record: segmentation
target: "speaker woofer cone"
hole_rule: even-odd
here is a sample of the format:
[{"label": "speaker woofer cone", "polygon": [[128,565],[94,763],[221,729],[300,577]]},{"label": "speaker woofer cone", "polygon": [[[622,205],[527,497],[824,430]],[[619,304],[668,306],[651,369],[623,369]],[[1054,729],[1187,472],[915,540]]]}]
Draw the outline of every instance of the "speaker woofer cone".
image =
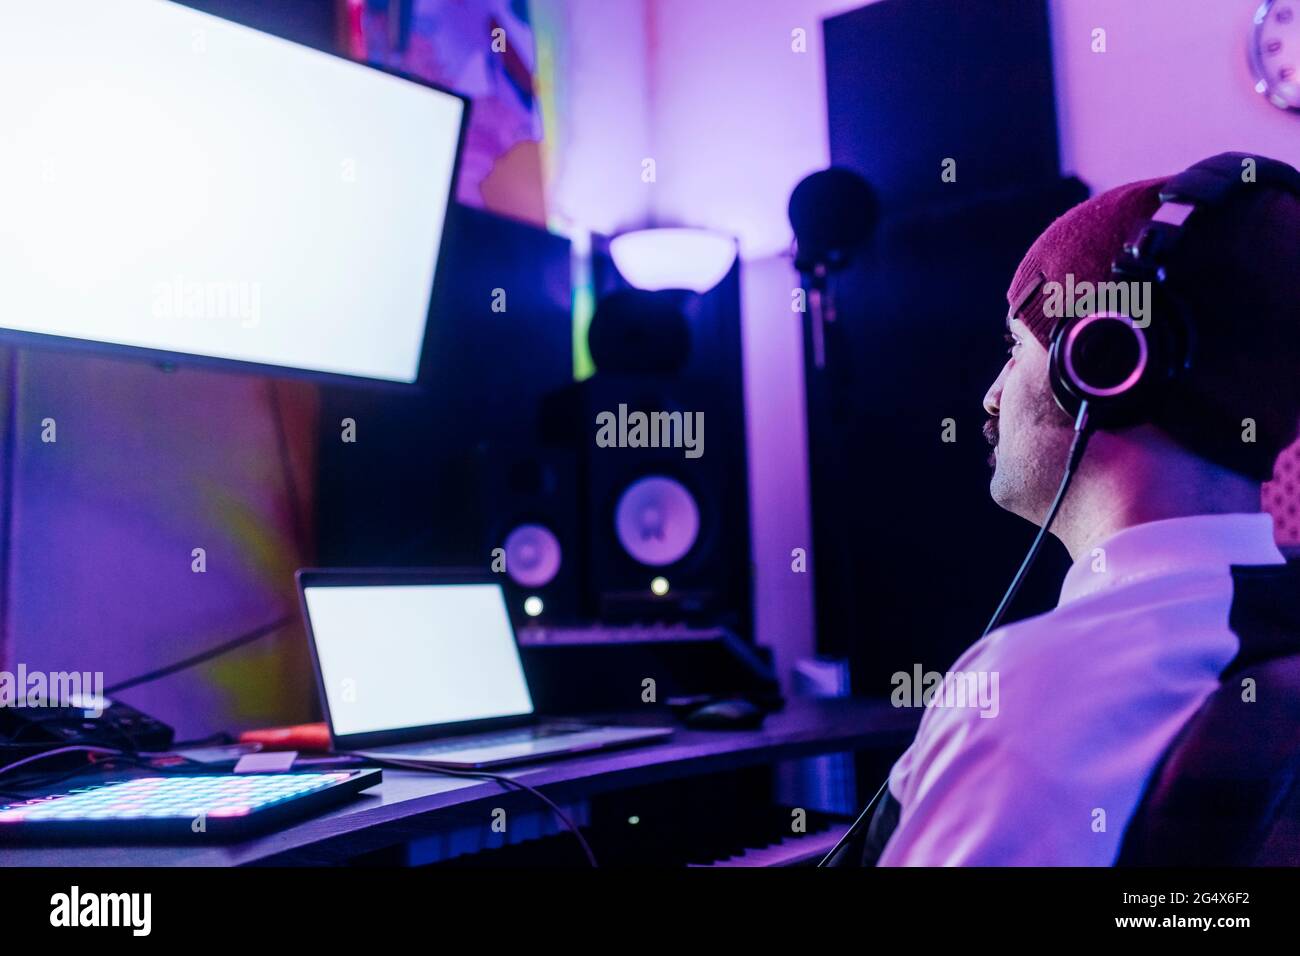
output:
[{"label": "speaker woofer cone", "polygon": [[538,524],[522,524],[513,529],[505,539],[504,547],[507,575],[519,586],[529,588],[540,588],[550,583],[560,571],[563,557],[561,545],[557,537],[550,529]]},{"label": "speaker woofer cone", "polygon": [[679,561],[689,553],[698,539],[700,528],[700,512],[694,496],[681,482],[665,476],[653,475],[636,480],[624,490],[615,508],[614,523],[617,540],[627,554],[641,564],[653,567],[663,567]]}]

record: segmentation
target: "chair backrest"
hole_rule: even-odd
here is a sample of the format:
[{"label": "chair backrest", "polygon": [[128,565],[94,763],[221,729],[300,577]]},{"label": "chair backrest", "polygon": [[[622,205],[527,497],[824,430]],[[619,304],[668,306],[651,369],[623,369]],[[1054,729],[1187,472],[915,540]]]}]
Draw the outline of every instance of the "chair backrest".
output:
[{"label": "chair backrest", "polygon": [[1163,755],[1124,834],[1116,865],[1300,865],[1300,563],[1293,556],[1286,566],[1234,567],[1234,601],[1229,623],[1241,642],[1241,650],[1223,673],[1220,686],[1185,725]]}]

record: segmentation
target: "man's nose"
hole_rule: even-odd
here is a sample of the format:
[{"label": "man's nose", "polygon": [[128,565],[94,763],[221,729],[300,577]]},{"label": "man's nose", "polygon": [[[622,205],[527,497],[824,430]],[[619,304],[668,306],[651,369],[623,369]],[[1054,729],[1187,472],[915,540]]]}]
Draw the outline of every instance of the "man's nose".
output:
[{"label": "man's nose", "polygon": [[997,378],[986,393],[983,400],[983,406],[986,412],[991,416],[997,416],[999,413],[1001,393],[1006,372],[1005,365]]}]

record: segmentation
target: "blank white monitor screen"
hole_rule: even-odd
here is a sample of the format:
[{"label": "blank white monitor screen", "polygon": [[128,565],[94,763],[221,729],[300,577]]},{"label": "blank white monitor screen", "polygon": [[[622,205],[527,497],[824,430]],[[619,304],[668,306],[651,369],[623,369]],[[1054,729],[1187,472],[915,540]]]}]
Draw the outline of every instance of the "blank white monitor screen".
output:
[{"label": "blank white monitor screen", "polygon": [[486,718],[532,714],[533,706],[501,589],[497,584],[306,586],[304,595],[334,733],[340,735],[377,732]]},{"label": "blank white monitor screen", "polygon": [[455,96],[161,0],[41,0],[4,4],[0,46],[0,328],[315,372],[408,383],[416,380],[465,105]]}]

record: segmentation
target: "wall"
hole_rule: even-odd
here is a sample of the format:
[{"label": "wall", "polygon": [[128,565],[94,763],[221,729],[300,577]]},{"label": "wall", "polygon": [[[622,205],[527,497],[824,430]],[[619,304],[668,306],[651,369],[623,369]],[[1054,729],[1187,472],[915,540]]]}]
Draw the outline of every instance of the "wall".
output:
[{"label": "wall", "polygon": [[[13,502],[7,581],[8,669],[103,672],[106,685],[165,666],[290,614],[294,623],[245,650],[121,695],[124,700],[175,726],[182,739],[264,723],[306,720],[314,700],[310,664],[297,614],[292,571],[310,561],[315,402],[314,386],[270,381],[252,376],[184,369],[169,373],[151,364],[32,349],[18,353],[10,484],[0,490]],[[291,466],[284,469],[271,402],[281,405]],[[204,571],[196,574],[192,553],[204,549]]]},{"label": "wall", "polygon": [[[1063,165],[1099,191],[1136,179],[1174,172],[1205,156],[1227,150],[1255,152],[1300,163],[1300,116],[1289,116],[1255,93],[1246,53],[1249,28],[1259,0],[1052,0],[1053,36]],[[1106,29],[1106,53],[1091,53],[1092,29]]]},{"label": "wall", "polygon": [[537,80],[545,130],[544,160],[548,210],[553,227],[562,232],[577,228],[608,235],[642,222],[651,197],[651,187],[641,182],[641,161],[650,154],[650,103],[646,0],[530,0],[539,67]]}]

